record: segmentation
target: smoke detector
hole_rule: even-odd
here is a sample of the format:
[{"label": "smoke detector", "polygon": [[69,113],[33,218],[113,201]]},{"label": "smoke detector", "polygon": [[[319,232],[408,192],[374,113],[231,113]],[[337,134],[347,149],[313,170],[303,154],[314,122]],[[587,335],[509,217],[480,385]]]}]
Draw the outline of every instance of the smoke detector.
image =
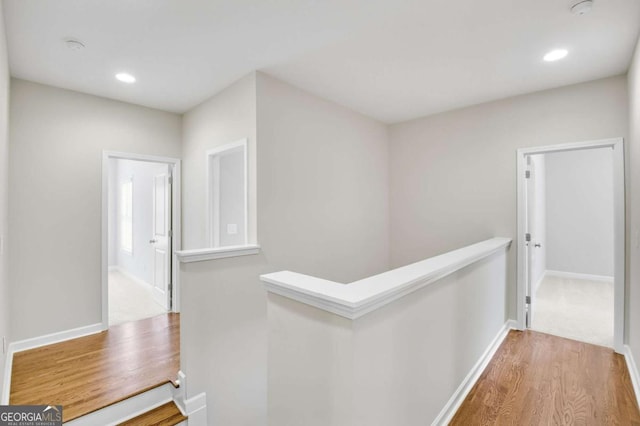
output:
[{"label": "smoke detector", "polygon": [[588,13],[592,10],[593,4],[593,0],[584,0],[577,3],[576,3],[570,8],[571,12],[575,15],[584,15]]},{"label": "smoke detector", "polygon": [[73,51],[80,51],[84,49],[85,45],[81,42],[78,40],[72,39],[68,39],[64,41],[67,47],[67,48]]}]

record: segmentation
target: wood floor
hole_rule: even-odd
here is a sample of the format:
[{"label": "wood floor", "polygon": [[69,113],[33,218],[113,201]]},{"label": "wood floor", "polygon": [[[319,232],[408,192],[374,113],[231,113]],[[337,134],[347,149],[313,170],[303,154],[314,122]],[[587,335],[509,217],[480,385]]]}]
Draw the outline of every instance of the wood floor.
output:
[{"label": "wood floor", "polygon": [[451,425],[500,425],[504,424],[525,425],[640,425],[640,412],[637,405],[631,381],[623,356],[615,353],[609,348],[579,342],[528,330],[523,332],[511,331],[482,375],[452,420]]},{"label": "wood floor", "polygon": [[179,410],[174,402],[169,402],[155,409],[120,424],[119,426],[174,426],[188,419]]},{"label": "wood floor", "polygon": [[139,321],[113,326],[107,331],[89,336],[14,354],[11,381],[10,404],[42,404],[63,406],[63,421],[68,421],[159,386],[176,380],[179,367],[179,314],[171,313]]}]

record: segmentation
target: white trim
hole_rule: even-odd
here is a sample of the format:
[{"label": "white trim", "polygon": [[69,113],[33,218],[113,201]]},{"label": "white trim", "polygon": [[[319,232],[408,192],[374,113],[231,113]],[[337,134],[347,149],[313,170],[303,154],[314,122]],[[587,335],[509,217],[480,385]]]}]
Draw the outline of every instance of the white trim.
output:
[{"label": "white trim", "polygon": [[219,218],[219,202],[212,198],[212,193],[210,169],[210,157],[214,156],[228,150],[242,147],[244,151],[244,230],[245,234],[244,245],[249,244],[249,238],[248,219],[249,211],[248,180],[249,176],[248,163],[249,148],[248,137],[234,142],[223,145],[207,150],[205,158],[206,186],[206,192],[205,196],[207,212],[206,213],[206,225],[205,230],[210,247],[215,248],[219,248],[219,236],[220,234],[219,225],[216,221],[212,230],[212,214]]},{"label": "white trim", "polygon": [[100,323],[96,323],[94,324],[58,332],[14,342],[9,345],[9,352],[15,353],[40,347],[74,339],[98,333],[103,331]]},{"label": "white trim", "polygon": [[614,206],[614,350],[619,353],[624,351],[625,317],[625,219],[624,142],[622,137],[609,139],[517,149],[517,240],[516,249],[517,263],[517,304],[516,309],[517,327],[521,330],[525,328],[526,290],[526,250],[524,245],[525,241],[526,225],[525,221],[526,217],[526,182],[525,178],[526,160],[527,155],[570,151],[575,150],[604,148],[609,147],[613,149]]},{"label": "white trim", "polygon": [[287,271],[283,271],[260,276],[267,291],[301,302],[350,319],[358,318],[419,289],[471,264],[500,251],[506,250],[512,241],[507,238],[494,238],[405,266],[348,284],[344,284]]},{"label": "white trim", "polygon": [[125,421],[132,419],[169,402],[172,401],[172,391],[173,385],[166,383],[166,384],[153,388],[147,391],[130,397],[123,400],[64,423],[65,425],[74,426],[89,426],[100,425],[113,426],[118,425]]},{"label": "white trim", "polygon": [[176,158],[110,151],[103,151],[102,156],[102,211],[101,240],[102,254],[101,258],[102,308],[102,329],[106,331],[109,327],[108,315],[109,311],[108,306],[108,219],[109,215],[108,206],[108,185],[109,159],[124,159],[168,164],[170,168],[170,175],[172,179],[171,189],[172,223],[172,249],[174,253],[171,257],[172,267],[172,312],[180,312],[179,273],[178,275],[179,263],[175,252],[181,249],[181,188],[181,160]]},{"label": "white trim", "polygon": [[72,329],[14,342],[10,343],[7,350],[5,362],[2,389],[2,397],[0,401],[0,405],[8,405],[11,383],[11,377],[13,358],[15,353],[65,341],[98,333],[103,331],[102,323],[97,323],[92,325],[80,327]]},{"label": "white trim", "polygon": [[640,407],[640,375],[638,371],[637,365],[633,356],[631,349],[628,345],[624,345],[624,350],[623,354],[625,358],[626,363],[631,380],[637,402]]},{"label": "white trim", "polygon": [[179,261],[183,263],[187,263],[212,260],[231,257],[235,257],[258,254],[260,251],[260,245],[248,244],[250,245],[231,246],[216,248],[197,249],[177,251],[175,253]]},{"label": "white trim", "polygon": [[201,393],[191,398],[185,400],[186,415],[189,419],[187,421],[189,425],[196,426],[205,426],[207,423],[207,412],[206,393]]},{"label": "white trim", "polygon": [[10,344],[5,355],[4,372],[1,392],[0,395],[0,405],[9,405],[9,400],[11,384],[11,375],[12,369],[13,355]]},{"label": "white trim", "polygon": [[501,328],[498,333],[472,368],[445,405],[441,411],[432,423],[432,425],[448,425],[457,411],[490,362],[504,340],[511,329],[516,329],[516,322],[513,320],[508,320]]},{"label": "white trim", "polygon": [[572,279],[585,280],[605,282],[613,282],[615,277],[609,276],[597,275],[591,274],[587,274],[571,272],[564,271],[546,270],[545,272],[545,276],[561,278]]}]

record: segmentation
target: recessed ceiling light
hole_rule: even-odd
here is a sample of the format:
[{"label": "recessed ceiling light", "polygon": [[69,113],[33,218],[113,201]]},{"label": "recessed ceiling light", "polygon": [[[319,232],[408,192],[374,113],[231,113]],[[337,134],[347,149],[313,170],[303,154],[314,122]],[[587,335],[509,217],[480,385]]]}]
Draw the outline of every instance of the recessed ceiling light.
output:
[{"label": "recessed ceiling light", "polygon": [[79,51],[85,48],[85,46],[81,41],[74,39],[68,39],[64,41],[67,47],[67,48],[73,51]]},{"label": "recessed ceiling light", "polygon": [[136,82],[136,78],[132,75],[128,73],[122,72],[115,75],[116,79],[117,79],[122,82],[131,84]]},{"label": "recessed ceiling light", "polygon": [[562,59],[567,56],[568,52],[566,49],[556,49],[547,53],[544,57],[544,61],[551,62],[556,61]]},{"label": "recessed ceiling light", "polygon": [[591,0],[584,0],[578,2],[571,7],[571,12],[575,15],[583,15],[589,13],[592,9],[593,5],[593,1]]}]

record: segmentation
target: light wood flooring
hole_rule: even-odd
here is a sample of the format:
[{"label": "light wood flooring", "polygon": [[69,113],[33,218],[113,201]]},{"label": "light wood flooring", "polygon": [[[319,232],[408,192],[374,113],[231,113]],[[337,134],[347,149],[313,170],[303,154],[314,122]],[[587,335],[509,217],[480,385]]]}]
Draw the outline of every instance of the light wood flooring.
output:
[{"label": "light wood flooring", "polygon": [[623,356],[615,353],[611,349],[528,330],[523,332],[511,331],[452,420],[452,425],[640,425],[640,412],[637,405],[631,381]]},{"label": "light wood flooring", "polygon": [[159,386],[176,380],[180,362],[179,353],[179,314],[170,313],[155,317],[111,327],[108,331],[14,354],[11,381],[10,404],[42,404],[63,406],[63,421],[68,421]]}]

